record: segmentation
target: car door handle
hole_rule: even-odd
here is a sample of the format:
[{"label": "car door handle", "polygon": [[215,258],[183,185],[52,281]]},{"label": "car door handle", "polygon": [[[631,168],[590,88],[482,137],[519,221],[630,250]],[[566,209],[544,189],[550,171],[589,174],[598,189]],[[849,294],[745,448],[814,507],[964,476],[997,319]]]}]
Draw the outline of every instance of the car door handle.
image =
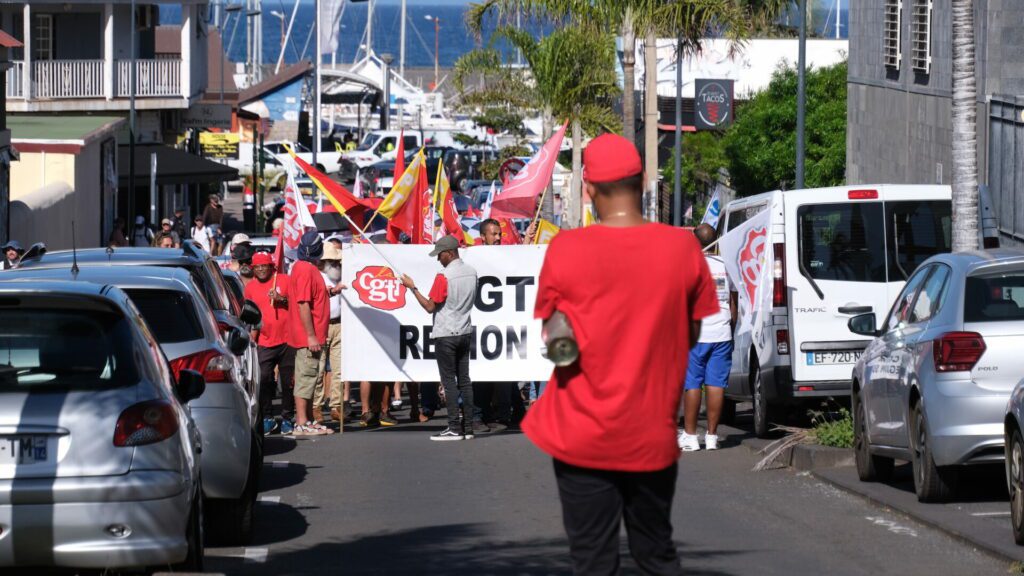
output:
[{"label": "car door handle", "polygon": [[873,311],[873,306],[862,306],[854,305],[852,306],[843,306],[838,308],[838,312],[844,314],[864,314],[869,313]]}]

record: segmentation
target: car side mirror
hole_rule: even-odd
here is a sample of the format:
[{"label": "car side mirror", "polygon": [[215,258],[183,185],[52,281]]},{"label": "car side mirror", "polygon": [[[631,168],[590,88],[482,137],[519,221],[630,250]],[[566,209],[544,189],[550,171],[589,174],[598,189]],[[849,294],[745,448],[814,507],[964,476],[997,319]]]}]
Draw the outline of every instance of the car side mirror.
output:
[{"label": "car side mirror", "polygon": [[180,401],[186,403],[198,398],[205,392],[206,386],[205,379],[203,375],[197,371],[189,369],[183,369],[178,374],[175,391]]},{"label": "car side mirror", "polygon": [[243,304],[242,311],[239,318],[242,322],[251,326],[256,326],[262,321],[262,314],[257,305],[250,300],[246,299]]},{"label": "car side mirror", "polygon": [[850,331],[856,334],[866,336],[877,337],[879,333],[876,322],[876,317],[874,313],[868,313],[855,316],[849,319],[848,323],[848,327]]},{"label": "car side mirror", "polygon": [[247,349],[250,343],[250,336],[246,331],[240,328],[234,328],[228,332],[227,341],[227,345],[229,349],[234,355],[239,356],[243,354]]}]

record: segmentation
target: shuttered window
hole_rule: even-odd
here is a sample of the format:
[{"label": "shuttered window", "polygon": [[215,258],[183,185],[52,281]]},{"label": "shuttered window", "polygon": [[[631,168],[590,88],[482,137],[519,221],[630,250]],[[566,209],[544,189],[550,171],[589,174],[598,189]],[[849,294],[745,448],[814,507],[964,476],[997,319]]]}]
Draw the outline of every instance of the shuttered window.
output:
[{"label": "shuttered window", "polygon": [[901,24],[902,0],[885,0],[884,4],[883,33],[883,57],[884,65],[888,68],[899,70],[901,63]]},{"label": "shuttered window", "polygon": [[929,75],[931,63],[931,18],[933,5],[931,0],[914,0],[914,4],[911,27],[912,31],[912,48],[911,52],[912,68],[917,72]]}]

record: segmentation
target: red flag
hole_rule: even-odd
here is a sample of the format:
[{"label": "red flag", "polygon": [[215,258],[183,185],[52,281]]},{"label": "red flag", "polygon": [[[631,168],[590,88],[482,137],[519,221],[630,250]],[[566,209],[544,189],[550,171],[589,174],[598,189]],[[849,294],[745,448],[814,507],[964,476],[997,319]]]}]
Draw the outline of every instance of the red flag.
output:
[{"label": "red flag", "polygon": [[501,245],[520,245],[522,242],[517,229],[510,219],[506,218],[498,218],[497,220],[499,223],[502,235]]},{"label": "red flag", "polygon": [[508,181],[500,193],[493,198],[491,205],[491,218],[534,218],[537,205],[537,200],[544,189],[550,184],[555,165],[568,123],[567,121],[512,179]]},{"label": "red flag", "polygon": [[289,148],[288,150],[297,166],[307,174],[317,187],[326,197],[338,213],[346,213],[359,225],[363,225],[365,210],[372,207],[363,199],[357,198],[343,186],[300,158]]},{"label": "red flag", "polygon": [[423,244],[433,242],[429,234],[424,232],[426,221],[430,216],[430,206],[428,194],[429,185],[425,162],[421,162],[408,201],[404,202],[390,220],[388,227],[388,239],[393,242],[398,242],[399,232],[405,232],[411,239],[411,244]]},{"label": "red flag", "polygon": [[473,238],[466,234],[461,224],[461,219],[456,208],[449,181],[442,165],[439,167],[437,180],[435,185],[436,191],[434,203],[436,208],[440,213],[445,233],[456,237],[463,246],[473,245]]},{"label": "red flag", "polygon": [[394,168],[393,175],[394,173],[393,181],[398,179],[405,171],[404,157],[405,153],[404,144],[404,128],[400,131],[400,136],[397,147],[397,151],[394,164]]}]

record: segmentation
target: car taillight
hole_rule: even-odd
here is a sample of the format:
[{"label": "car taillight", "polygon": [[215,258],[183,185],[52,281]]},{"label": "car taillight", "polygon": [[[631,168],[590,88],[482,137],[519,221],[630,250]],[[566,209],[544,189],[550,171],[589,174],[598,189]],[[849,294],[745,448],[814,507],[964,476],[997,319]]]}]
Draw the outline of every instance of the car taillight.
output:
[{"label": "car taillight", "polygon": [[934,342],[933,349],[934,360],[936,371],[943,372],[970,371],[986,351],[986,346],[983,338],[980,334],[972,332],[950,332],[943,335]]},{"label": "car taillight", "polygon": [[784,329],[776,331],[776,337],[777,353],[780,355],[789,355],[789,339],[788,330]]},{"label": "car taillight", "polygon": [[182,369],[190,369],[201,373],[207,383],[215,383],[232,382],[232,371],[233,363],[231,359],[215,350],[206,350],[194,354],[178,358],[169,362],[176,379]]},{"label": "car taillight", "polygon": [[773,307],[779,307],[786,306],[788,300],[786,290],[785,261],[785,245],[782,243],[774,243],[774,250],[773,275],[774,282],[773,287]]},{"label": "car taillight", "polygon": [[116,423],[113,441],[114,445],[120,447],[140,446],[155,443],[170,438],[178,431],[178,421],[171,403],[161,400],[153,400],[136,404],[124,410]]}]

